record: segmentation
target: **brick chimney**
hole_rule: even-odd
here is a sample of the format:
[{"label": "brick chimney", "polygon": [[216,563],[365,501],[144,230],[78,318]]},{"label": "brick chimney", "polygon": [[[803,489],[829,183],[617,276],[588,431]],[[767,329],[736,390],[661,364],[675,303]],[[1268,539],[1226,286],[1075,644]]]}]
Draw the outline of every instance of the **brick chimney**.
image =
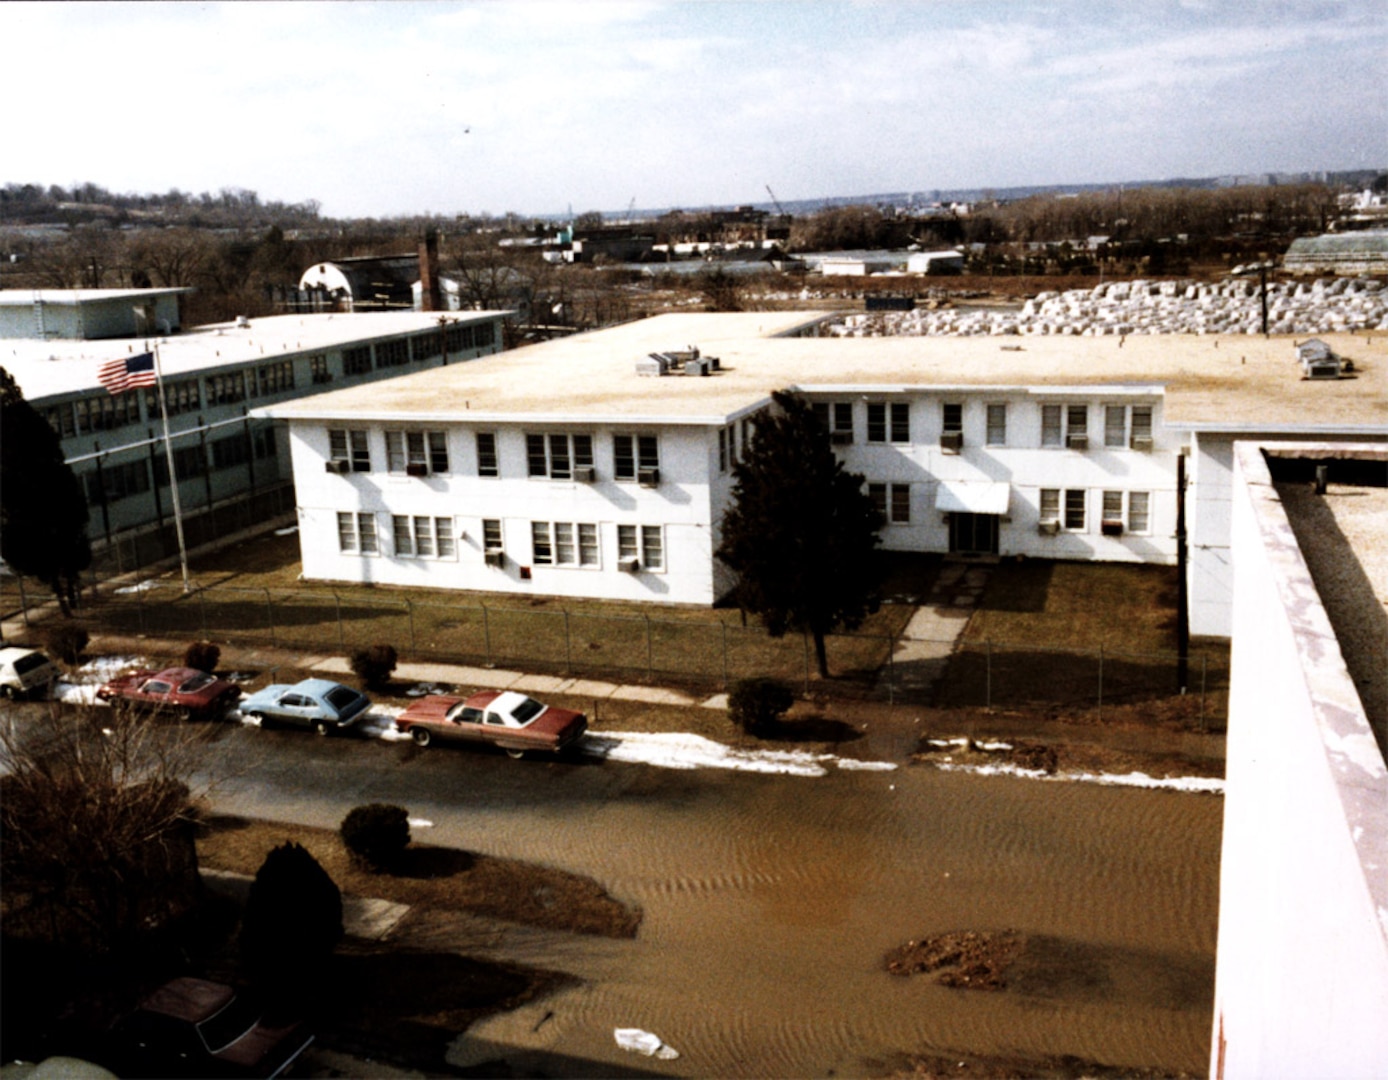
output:
[{"label": "brick chimney", "polygon": [[419,268],[422,310],[428,312],[442,311],[444,308],[442,298],[441,285],[438,273],[438,235],[436,229],[428,229],[419,244]]}]

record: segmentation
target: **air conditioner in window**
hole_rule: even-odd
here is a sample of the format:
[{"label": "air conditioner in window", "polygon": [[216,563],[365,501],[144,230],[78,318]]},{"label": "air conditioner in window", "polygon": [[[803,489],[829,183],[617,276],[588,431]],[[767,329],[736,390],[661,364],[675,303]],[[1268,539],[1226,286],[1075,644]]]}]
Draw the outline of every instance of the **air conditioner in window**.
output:
[{"label": "air conditioner in window", "polygon": [[942,433],[940,437],[940,445],[941,449],[947,452],[957,453],[961,451],[963,446],[963,437],[962,432],[956,431]]},{"label": "air conditioner in window", "polygon": [[831,445],[840,446],[853,444],[854,440],[853,432],[849,431],[835,431],[830,434],[830,441]]},{"label": "air conditioner in window", "polygon": [[1068,434],[1066,444],[1069,449],[1078,450],[1087,450],[1089,443],[1087,434]]},{"label": "air conditioner in window", "polygon": [[347,460],[329,460],[325,462],[325,472],[342,475],[348,474],[351,470],[351,463]]},{"label": "air conditioner in window", "polygon": [[1133,436],[1131,440],[1131,448],[1136,451],[1143,451],[1145,452],[1153,450],[1153,439],[1149,436]]},{"label": "air conditioner in window", "polygon": [[1060,521],[1051,519],[1049,520],[1041,520],[1038,524],[1038,533],[1042,535],[1057,535],[1060,530]]},{"label": "air conditioner in window", "polygon": [[484,553],[484,560],[486,565],[494,567],[503,567],[505,563],[505,557],[504,552],[500,549],[487,549]]},{"label": "air conditioner in window", "polygon": [[640,468],[637,472],[637,480],[639,485],[646,487],[657,487],[660,482],[660,472],[658,468]]},{"label": "air conditioner in window", "polygon": [[619,559],[618,564],[619,569],[625,572],[633,573],[640,570],[640,560],[636,557],[628,557]]},{"label": "air conditioner in window", "polygon": [[596,469],[592,466],[578,466],[573,469],[573,478],[576,482],[589,483],[595,482],[596,478]]},{"label": "air conditioner in window", "polygon": [[411,463],[407,465],[406,474],[412,477],[427,477],[430,473],[427,465],[423,463]]},{"label": "air conditioner in window", "polygon": [[1117,536],[1122,535],[1124,528],[1122,520],[1103,520],[1101,523],[1101,534],[1107,536]]}]

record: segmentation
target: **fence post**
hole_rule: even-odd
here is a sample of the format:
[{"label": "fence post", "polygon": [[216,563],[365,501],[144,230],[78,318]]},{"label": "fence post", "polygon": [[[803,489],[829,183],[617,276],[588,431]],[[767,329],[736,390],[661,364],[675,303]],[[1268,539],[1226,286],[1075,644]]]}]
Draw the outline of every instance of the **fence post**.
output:
[{"label": "fence post", "polygon": [[204,640],[208,639],[209,635],[204,593],[206,589],[199,587],[197,594],[199,602],[202,630]]},{"label": "fence post", "polygon": [[488,609],[484,601],[481,605],[483,621],[485,666],[492,667],[492,662],[489,625],[489,616]]},{"label": "fence post", "polygon": [[894,705],[895,675],[894,670],[894,653],[895,639],[889,635],[887,639],[888,657],[887,656],[888,677],[889,705]]},{"label": "fence post", "polygon": [[1207,654],[1201,653],[1201,679],[1200,702],[1200,728],[1202,733],[1207,731],[1206,707],[1207,673]]},{"label": "fence post", "polygon": [[571,648],[570,619],[570,614],[566,607],[563,612],[565,635],[565,641],[566,673],[572,673]]},{"label": "fence post", "polygon": [[23,581],[23,575],[16,573],[16,579],[20,595],[22,616],[26,629],[30,629],[31,626],[28,614],[28,603]]},{"label": "fence post", "polygon": [[1097,719],[1102,720],[1103,692],[1104,652],[1102,644],[1099,648],[1098,688]]},{"label": "fence post", "polygon": [[651,621],[649,615],[643,613],[646,629],[647,657],[647,675],[648,679],[653,680],[653,645]]},{"label": "fence post", "polygon": [[991,712],[991,673],[992,651],[991,639],[985,639],[985,709]]},{"label": "fence post", "polygon": [[804,648],[804,694],[808,697],[810,690],[810,652],[809,635],[807,631],[802,631],[802,640]]},{"label": "fence post", "polygon": [[262,587],[266,597],[267,613],[267,621],[271,643],[272,645],[276,645],[277,641],[273,616],[272,600],[270,592],[268,588]]},{"label": "fence post", "polygon": [[722,661],[723,681],[724,689],[726,690],[730,687],[729,673],[728,650],[728,637],[727,622],[720,619],[722,643]]},{"label": "fence post", "polygon": [[412,602],[409,598],[405,598],[405,602],[407,606],[408,625],[411,651],[412,653],[417,651],[414,619]]},{"label": "fence post", "polygon": [[339,644],[339,648],[345,652],[345,634],[342,615],[341,599],[334,589],[333,594],[335,602]]}]

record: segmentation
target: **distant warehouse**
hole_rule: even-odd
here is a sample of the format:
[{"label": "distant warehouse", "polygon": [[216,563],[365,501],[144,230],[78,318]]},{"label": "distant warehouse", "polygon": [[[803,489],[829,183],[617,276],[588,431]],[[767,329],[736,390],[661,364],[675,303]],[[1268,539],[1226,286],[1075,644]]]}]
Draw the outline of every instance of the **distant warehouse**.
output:
[{"label": "distant warehouse", "polygon": [[1292,242],[1284,259],[1284,267],[1287,272],[1295,274],[1320,274],[1327,273],[1344,275],[1388,273],[1388,230],[1327,234],[1315,237],[1300,238]]}]

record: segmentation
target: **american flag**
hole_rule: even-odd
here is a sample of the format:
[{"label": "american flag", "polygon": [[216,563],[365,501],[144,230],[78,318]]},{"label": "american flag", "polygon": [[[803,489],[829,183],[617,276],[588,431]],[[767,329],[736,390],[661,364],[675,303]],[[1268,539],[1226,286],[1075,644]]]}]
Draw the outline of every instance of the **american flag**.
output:
[{"label": "american flag", "polygon": [[102,365],[98,372],[98,380],[113,396],[136,388],[156,385],[156,378],[153,353],[144,353],[138,355],[110,361]]}]

